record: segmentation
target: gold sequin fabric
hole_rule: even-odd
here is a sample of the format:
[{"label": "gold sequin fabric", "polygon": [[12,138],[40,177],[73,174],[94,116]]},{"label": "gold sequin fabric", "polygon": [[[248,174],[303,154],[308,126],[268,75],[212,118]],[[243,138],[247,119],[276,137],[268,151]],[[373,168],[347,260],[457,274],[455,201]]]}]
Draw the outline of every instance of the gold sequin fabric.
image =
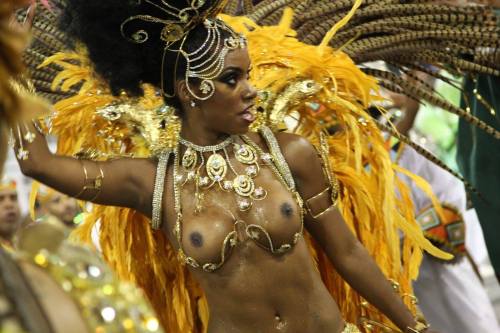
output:
[{"label": "gold sequin fabric", "polygon": [[[82,317],[88,326],[89,332],[130,332],[143,333],[164,332],[154,312],[145,298],[143,292],[131,283],[120,280],[102,260],[90,249],[62,239],[63,234],[58,226],[47,223],[39,223],[23,234],[20,240],[20,248],[16,256],[18,260],[30,262],[42,269],[63,289],[67,296],[71,298],[80,309]],[[42,232],[50,241],[41,242],[34,236]],[[47,250],[47,244],[51,244],[52,248]]]},{"label": "gold sequin fabric", "polygon": [[361,333],[361,332],[357,326],[353,324],[347,323],[342,333]]}]

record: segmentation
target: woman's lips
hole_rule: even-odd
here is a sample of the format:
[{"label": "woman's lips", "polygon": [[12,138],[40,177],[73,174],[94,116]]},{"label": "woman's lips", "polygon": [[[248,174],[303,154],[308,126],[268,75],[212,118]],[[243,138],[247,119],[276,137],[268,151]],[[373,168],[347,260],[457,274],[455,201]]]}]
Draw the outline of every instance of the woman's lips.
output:
[{"label": "woman's lips", "polygon": [[250,123],[254,122],[256,117],[255,116],[255,110],[253,106],[249,107],[244,111],[238,114],[244,120]]},{"label": "woman's lips", "polygon": [[251,123],[255,120],[255,115],[249,111],[245,111],[245,112],[241,114],[241,117],[245,120]]}]

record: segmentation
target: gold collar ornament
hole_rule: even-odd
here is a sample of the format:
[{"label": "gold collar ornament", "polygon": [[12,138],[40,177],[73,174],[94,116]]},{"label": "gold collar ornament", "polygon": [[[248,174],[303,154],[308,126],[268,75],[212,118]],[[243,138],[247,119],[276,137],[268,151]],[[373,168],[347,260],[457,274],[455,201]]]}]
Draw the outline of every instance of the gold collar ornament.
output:
[{"label": "gold collar ornament", "polygon": [[[267,195],[267,191],[261,187],[255,185],[254,178],[258,175],[260,168],[258,161],[258,155],[255,149],[246,142],[247,138],[242,138],[245,143],[237,143],[235,136],[230,136],[218,145],[210,146],[199,146],[179,137],[179,144],[185,146],[186,149],[179,163],[184,173],[175,173],[174,178],[175,183],[182,186],[188,182],[194,181],[196,190],[196,212],[201,211],[201,203],[203,196],[199,191],[211,188],[215,185],[219,185],[219,188],[226,192],[234,191],[237,196],[237,200],[238,206],[241,211],[248,211],[252,206],[252,200],[263,200]],[[238,173],[229,158],[227,148],[232,145],[235,157],[238,162],[246,166],[244,173]],[[231,172],[234,176],[233,180],[227,179],[228,172]],[[204,153],[211,153],[206,162],[205,161]],[[202,175],[203,169],[206,175]]]}]

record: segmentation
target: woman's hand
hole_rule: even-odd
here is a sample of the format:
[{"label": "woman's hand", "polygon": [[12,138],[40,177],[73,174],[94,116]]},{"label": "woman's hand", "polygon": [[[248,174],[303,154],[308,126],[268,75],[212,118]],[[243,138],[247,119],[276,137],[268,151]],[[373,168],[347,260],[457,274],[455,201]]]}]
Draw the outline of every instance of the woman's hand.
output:
[{"label": "woman's hand", "polygon": [[33,120],[49,114],[51,110],[51,106],[48,102],[29,91],[26,87],[27,83],[15,80],[11,80],[10,84],[17,93],[19,100],[19,104],[17,123],[13,124],[11,132],[15,143],[14,147],[16,158],[17,158],[22,172],[28,175],[39,164],[43,163],[43,161],[51,155],[46,139],[42,131],[40,122]]},{"label": "woman's hand", "polygon": [[11,131],[14,142],[14,151],[21,170],[25,175],[30,176],[36,171],[36,166],[43,162],[47,158],[51,155],[46,139],[39,129],[35,127],[34,122],[28,121],[22,121],[13,127]]}]

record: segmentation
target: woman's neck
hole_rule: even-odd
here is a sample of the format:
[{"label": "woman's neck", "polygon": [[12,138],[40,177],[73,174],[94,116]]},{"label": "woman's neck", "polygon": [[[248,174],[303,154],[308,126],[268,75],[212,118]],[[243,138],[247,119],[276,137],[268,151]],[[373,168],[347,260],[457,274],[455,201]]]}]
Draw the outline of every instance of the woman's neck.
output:
[{"label": "woman's neck", "polygon": [[182,127],[180,134],[182,138],[195,144],[201,146],[207,146],[216,145],[226,139],[228,135],[224,133],[211,130],[209,130],[202,125],[202,122],[191,122],[187,120],[183,122]]}]

